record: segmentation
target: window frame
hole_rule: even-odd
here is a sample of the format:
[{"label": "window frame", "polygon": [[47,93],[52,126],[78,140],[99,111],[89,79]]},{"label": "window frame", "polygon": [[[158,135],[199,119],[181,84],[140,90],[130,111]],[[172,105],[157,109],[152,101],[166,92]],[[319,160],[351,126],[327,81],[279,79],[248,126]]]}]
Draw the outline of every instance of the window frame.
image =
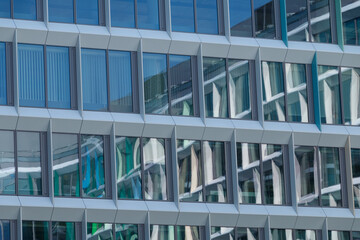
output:
[{"label": "window frame", "polygon": [[[31,19],[22,19],[16,18],[14,17],[15,13],[14,4],[14,0],[9,0],[10,2],[10,19],[15,19],[27,21],[44,21],[44,16],[43,12],[44,6],[43,7],[44,1],[45,0],[34,0],[35,2],[36,14],[36,18],[35,20]],[[1,17],[0,19],[2,19]]]}]

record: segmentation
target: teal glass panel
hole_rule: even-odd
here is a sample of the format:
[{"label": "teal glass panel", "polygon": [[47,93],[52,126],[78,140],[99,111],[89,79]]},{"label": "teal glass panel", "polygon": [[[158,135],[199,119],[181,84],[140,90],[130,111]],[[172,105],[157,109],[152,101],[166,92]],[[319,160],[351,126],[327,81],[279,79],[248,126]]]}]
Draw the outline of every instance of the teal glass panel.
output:
[{"label": "teal glass panel", "polygon": [[76,0],[76,19],[78,24],[97,25],[99,24],[99,5],[98,0]]},{"label": "teal glass panel", "polygon": [[352,180],[353,184],[354,204],[355,208],[360,208],[360,149],[351,149],[352,169],[353,178]]},{"label": "teal glass panel", "polygon": [[291,229],[271,229],[271,235],[272,239],[281,240],[293,240],[292,231]]},{"label": "teal glass panel", "polygon": [[331,25],[329,16],[330,10],[329,4],[329,0],[312,0],[314,1],[310,1],[310,16],[311,32],[312,36],[311,37],[313,42],[330,43],[332,42],[331,29]]},{"label": "teal glass panel", "polygon": [[0,195],[5,194],[15,195],[15,165],[14,142],[14,133],[10,131],[0,131]]},{"label": "teal glass panel", "polygon": [[4,220],[0,220],[0,240],[7,240],[11,239],[11,230],[10,221]]},{"label": "teal glass panel", "polygon": [[352,240],[360,240],[360,231],[355,231],[357,232],[353,231],[352,234]]},{"label": "teal glass panel", "polygon": [[263,38],[274,39],[275,37],[275,19],[274,4],[274,0],[254,0],[254,7],[255,29],[255,33],[256,37]]},{"label": "teal glass panel", "polygon": [[260,238],[259,230],[256,228],[246,228],[240,227],[242,228],[236,228],[236,233],[237,237],[236,240],[249,240],[247,239],[255,240],[259,240]]},{"label": "teal glass panel", "polygon": [[314,240],[318,239],[316,237],[316,231],[314,230],[294,230],[295,232],[295,239],[298,240],[302,239],[305,240]]},{"label": "teal glass panel", "polygon": [[344,39],[344,43],[347,45],[356,45],[357,41],[356,36],[357,32],[356,25],[355,26],[356,22],[357,21],[352,20],[345,22],[343,24]]},{"label": "teal glass panel", "polygon": [[70,222],[52,222],[52,228],[51,226],[52,232],[52,240],[74,240],[76,239],[75,224],[76,223]]},{"label": "teal glass panel", "polygon": [[152,29],[157,30],[160,28],[159,17],[159,4],[158,0],[137,0],[137,6],[138,28],[145,29]]},{"label": "teal glass panel", "polygon": [[14,11],[14,18],[16,19],[35,20],[37,19],[37,11],[36,0],[15,0],[13,1],[14,7],[13,5]]},{"label": "teal glass panel", "polygon": [[171,15],[172,31],[185,32],[193,32],[195,31],[194,12],[194,1],[192,0],[171,0]]},{"label": "teal glass panel", "polygon": [[307,3],[309,2],[306,0],[296,0],[298,1],[290,0],[286,0],[286,6],[287,26],[287,30],[288,40],[293,41],[309,41],[310,37],[309,35],[308,12]]},{"label": "teal glass panel", "polygon": [[218,19],[217,0],[197,0],[196,3],[196,7],[197,27],[197,31],[198,33],[207,34],[218,34]]},{"label": "teal glass panel", "polygon": [[87,223],[87,230],[86,239],[89,240],[114,240],[113,233],[113,224],[105,223]]},{"label": "teal glass panel", "polygon": [[11,0],[0,0],[0,18],[10,18],[11,16]]},{"label": "teal glass panel", "polygon": [[231,34],[232,36],[247,37],[251,37],[253,36],[252,29],[252,17],[251,0],[237,1],[239,0],[229,0],[229,6]]},{"label": "teal glass panel", "polygon": [[135,28],[135,0],[110,0],[111,5],[110,9],[111,11],[111,25],[114,27],[118,27]]},{"label": "teal glass panel", "polygon": [[60,0],[62,1],[56,0],[48,0],[48,7],[49,21],[54,22],[70,23],[74,23],[74,0]]},{"label": "teal glass panel", "polygon": [[166,225],[150,225],[150,240],[174,240],[175,238],[175,228],[174,226]]},{"label": "teal glass panel", "polygon": [[359,4],[360,0],[341,0],[342,6],[341,10],[342,14],[343,32],[344,40],[344,44],[349,45],[360,45],[360,6]]},{"label": "teal glass panel", "polygon": [[118,240],[136,240],[141,239],[139,232],[139,228],[138,225],[132,224],[115,224],[115,235],[116,235],[115,239]]},{"label": "teal glass panel", "polygon": [[188,240],[200,240],[200,230],[198,226],[176,226],[176,229],[177,239]]},{"label": "teal glass panel", "polygon": [[234,228],[222,227],[211,227],[211,232],[210,239],[213,240],[231,239],[235,239],[235,233]]},{"label": "teal glass panel", "polygon": [[350,232],[344,231],[328,231],[328,240],[350,240]]},{"label": "teal glass panel", "polygon": [[[6,47],[5,43],[0,42],[0,104],[2,105],[6,105],[7,103],[7,80],[6,61]],[[0,6],[1,8],[1,4],[0,2]]]},{"label": "teal glass panel", "polygon": [[49,238],[49,224],[48,222],[38,221],[22,221],[22,235],[24,240],[30,239],[43,240],[48,240]]},{"label": "teal glass panel", "polygon": [[360,68],[353,68],[341,67],[341,74],[342,94],[344,118],[346,125],[360,125]]}]

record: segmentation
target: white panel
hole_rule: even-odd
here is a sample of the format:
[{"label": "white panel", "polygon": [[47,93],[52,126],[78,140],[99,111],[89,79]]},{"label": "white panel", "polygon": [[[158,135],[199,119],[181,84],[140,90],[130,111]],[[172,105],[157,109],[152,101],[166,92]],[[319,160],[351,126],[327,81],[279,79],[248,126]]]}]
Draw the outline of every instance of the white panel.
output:
[{"label": "white panel", "polygon": [[0,41],[12,42],[14,37],[15,31],[16,26],[15,25],[13,20],[11,19],[6,19],[0,18],[0,33],[1,31],[0,37]]},{"label": "white panel", "polygon": [[285,60],[286,52],[287,54],[287,49],[285,45],[282,40],[259,39],[258,39],[256,39],[260,47],[261,55],[261,61],[273,61],[282,62]]},{"label": "white panel", "polygon": [[316,49],[317,55],[317,61],[318,65],[328,65],[339,66],[341,62],[343,53],[339,46],[334,44],[314,43],[313,44],[314,48]]},{"label": "white panel", "polygon": [[292,131],[292,130],[288,123],[284,122],[264,122],[264,131],[262,139],[262,143],[281,144],[288,144]]},{"label": "white panel", "polygon": [[48,34],[46,42],[47,45],[51,45],[66,46],[75,47],[78,39],[79,31],[76,25],[72,24],[56,23],[49,22],[47,26],[48,26]]},{"label": "white panel", "polygon": [[238,219],[237,226],[240,227],[254,227],[263,228],[267,219],[268,213],[264,205],[246,205],[240,204],[239,207],[240,214]]},{"label": "white panel", "polygon": [[318,145],[320,146],[339,147],[344,147],[347,139],[348,133],[346,130],[345,126],[335,125],[322,125],[321,128],[321,134],[320,139]]},{"label": "white panel", "polygon": [[140,35],[137,29],[122,28],[118,28],[112,27],[111,30],[111,35],[109,43],[109,49],[119,50],[132,51],[137,51],[140,41],[141,36]]},{"label": "white panel", "polygon": [[145,115],[145,124],[142,136],[147,137],[156,137],[167,138],[171,138],[171,137],[175,124],[171,116],[159,115]]},{"label": "white panel", "polygon": [[17,219],[20,209],[20,202],[17,196],[6,196],[2,195],[1,197],[0,195],[0,219],[9,219],[14,220],[12,219]]},{"label": "white panel", "polygon": [[357,126],[345,126],[346,129],[350,136],[350,141],[352,149],[353,148],[360,148],[360,128]]},{"label": "white panel", "polygon": [[206,223],[208,217],[209,211],[205,203],[188,203],[182,202],[180,203],[179,204],[179,209],[180,209],[176,225],[193,225],[204,226]]},{"label": "white panel", "polygon": [[171,37],[172,38],[169,51],[170,54],[191,55],[197,55],[199,47],[200,47],[200,39],[197,34],[191,33],[172,32]]},{"label": "white panel", "polygon": [[102,26],[79,25],[76,26],[78,27],[81,37],[80,39],[81,43],[81,47],[84,48],[92,48],[103,49],[107,49],[110,37],[110,33],[108,31],[106,27]]},{"label": "white panel", "polygon": [[130,200],[119,200],[117,201],[118,209],[116,215],[115,222],[118,223],[129,223],[140,224],[144,224],[147,214],[148,209],[147,206],[144,201]]},{"label": "white panel", "polygon": [[47,35],[47,29],[44,22],[37,21],[21,20],[14,20],[15,24],[17,28],[17,32],[18,42],[20,43],[41,44],[41,45],[45,44],[46,39]]},{"label": "white panel", "polygon": [[312,63],[315,52],[315,49],[312,44],[307,42],[303,42],[289,41],[288,44],[288,48],[287,53],[285,58],[285,62],[293,63],[297,63],[310,64]]},{"label": "white panel", "polygon": [[1,116],[0,114],[1,129],[5,129],[14,130],[16,127],[18,119],[18,115],[16,111],[15,107],[5,106],[0,106],[0,108]]},{"label": "white panel", "polygon": [[82,221],[85,209],[85,206],[82,199],[78,198],[54,198],[54,207],[51,219],[51,221],[71,221],[78,222]]},{"label": "white panel", "polygon": [[205,128],[205,126],[203,122],[200,118],[192,117],[179,117],[173,116],[172,118],[176,125],[176,135],[178,139],[200,139],[203,135]]},{"label": "white panel", "polygon": [[343,57],[341,62],[341,66],[356,67],[360,67],[360,47],[358,46],[344,46],[344,50]]},{"label": "white panel", "polygon": [[81,133],[90,134],[100,134],[109,135],[111,130],[113,121],[112,116],[109,112],[103,112],[87,111],[83,111],[83,120],[81,128]]},{"label": "white panel", "polygon": [[202,45],[202,52],[204,57],[227,57],[230,46],[230,44],[226,37],[224,36],[215,35],[211,35],[199,34],[199,38],[201,39]]},{"label": "white panel", "polygon": [[139,32],[142,38],[142,42],[143,52],[164,53],[168,53],[170,45],[171,40],[169,36],[165,31],[145,30],[139,30]]},{"label": "white panel", "polygon": [[53,206],[50,200],[50,198],[44,197],[31,197],[19,196],[20,204],[21,202],[22,220],[27,220],[50,221],[53,209]]},{"label": "white panel", "polygon": [[263,129],[259,122],[257,121],[236,120],[232,120],[234,127],[235,125],[236,133],[236,141],[239,142],[257,143],[261,142],[262,137],[263,133]]},{"label": "white panel", "polygon": [[37,131],[47,131],[49,123],[50,116],[48,110],[43,108],[32,108],[20,107],[18,111],[19,115],[18,121],[16,129],[18,130]]},{"label": "white panel", "polygon": [[141,136],[143,131],[144,126],[144,122],[142,118],[139,114],[131,114],[115,113],[111,113],[112,116],[115,122],[115,134],[118,136]]},{"label": "white panel", "polygon": [[50,116],[52,120],[52,132],[76,133],[80,133],[80,130],[82,122],[82,118],[77,110],[70,110],[52,109],[48,109]]},{"label": "white panel", "polygon": [[146,201],[146,204],[149,210],[150,222],[150,224],[174,225],[176,222],[178,215],[178,209],[175,204],[175,203],[171,202],[167,202],[163,201],[164,202],[152,201]]},{"label": "white panel", "polygon": [[297,215],[293,207],[287,206],[265,206],[269,214],[270,218],[270,227],[273,228],[294,228],[296,222],[297,216]]},{"label": "white panel", "polygon": [[205,124],[206,125],[205,130],[203,136],[203,140],[225,141],[230,141],[233,134],[234,126],[231,120],[229,119],[228,119],[205,118]]},{"label": "white panel", "polygon": [[230,41],[231,45],[229,50],[228,53],[228,58],[242,59],[247,59],[251,60],[256,58],[256,55],[259,48],[259,45],[257,41],[253,38],[232,37],[230,37]]},{"label": "white panel", "polygon": [[108,199],[83,199],[85,205],[87,210],[87,222],[114,222],[117,210],[115,205],[113,201]]},{"label": "white panel", "polygon": [[294,135],[294,145],[311,146],[315,146],[318,144],[320,137],[320,132],[316,125],[314,124],[309,124],[293,123],[289,123],[289,125],[293,131]]},{"label": "white panel", "polygon": [[213,226],[217,226],[232,227],[236,226],[237,221],[239,216],[239,213],[236,208],[233,204],[224,204],[212,203],[208,203],[206,204],[209,210],[210,214],[210,219],[211,223],[209,223]]},{"label": "white panel", "polygon": [[298,207],[298,217],[295,226],[295,228],[300,229],[322,229],[326,216],[322,208],[316,207]]},{"label": "white panel", "polygon": [[354,217],[352,213],[351,213],[349,209],[341,208],[322,208],[325,213],[327,217],[328,227],[329,230],[340,230],[347,231],[351,230],[352,224],[353,226]]}]

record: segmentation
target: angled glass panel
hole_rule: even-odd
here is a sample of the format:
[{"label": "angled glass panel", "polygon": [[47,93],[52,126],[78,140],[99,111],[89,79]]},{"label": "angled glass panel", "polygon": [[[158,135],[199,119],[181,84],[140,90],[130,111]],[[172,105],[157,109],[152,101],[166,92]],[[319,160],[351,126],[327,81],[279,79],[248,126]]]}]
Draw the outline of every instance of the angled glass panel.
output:
[{"label": "angled glass panel", "polygon": [[228,114],[227,85],[226,78],[225,59],[221,58],[203,58],[203,65],[204,83],[205,105],[205,116],[208,117],[227,118]]},{"label": "angled glass panel", "polygon": [[87,230],[86,239],[89,240],[114,240],[113,233],[113,224],[109,223],[87,223]]},{"label": "angled glass panel", "polygon": [[200,228],[197,226],[176,226],[176,229],[177,239],[188,240],[200,240]]},{"label": "angled glass panel", "polygon": [[18,44],[18,67],[19,89],[19,102],[20,106],[35,107],[45,107],[45,90],[44,67],[44,50],[43,46],[37,45],[22,44]]},{"label": "angled glass panel", "polygon": [[98,0],[76,0],[76,19],[78,24],[97,25],[99,25],[99,11]]},{"label": "angled glass panel", "polygon": [[56,0],[48,0],[48,7],[49,21],[53,22],[72,23],[74,22],[74,0],[60,0],[62,1]]},{"label": "angled glass panel", "polygon": [[10,221],[4,220],[0,220],[0,240],[7,240],[11,239],[11,228]]},{"label": "angled glass panel", "polygon": [[165,139],[147,138],[143,138],[143,149],[144,169],[145,199],[150,200],[168,200],[167,193],[166,163]]},{"label": "angled glass panel", "polygon": [[47,61],[47,80],[48,102],[48,108],[70,108],[71,106],[70,99],[70,73],[69,52],[69,48],[63,47],[46,47]]},{"label": "angled glass panel", "polygon": [[195,30],[194,13],[194,1],[192,0],[171,0],[171,15],[172,31],[185,32],[194,32]]},{"label": "angled glass panel", "polygon": [[341,72],[342,76],[341,78],[342,84],[342,88],[343,108],[345,124],[348,125],[360,125],[360,68],[353,68],[341,67]]},{"label": "angled glass panel", "polygon": [[49,224],[48,222],[38,221],[22,221],[22,231],[23,239],[31,239],[48,240],[49,238]]},{"label": "angled glass panel", "polygon": [[340,168],[340,164],[339,149],[330,147],[320,147],[319,150],[320,150],[321,174],[321,197],[322,205],[326,207],[342,207],[342,201]]},{"label": "angled glass panel", "polygon": [[352,168],[353,180],[352,178],[353,186],[354,198],[354,202],[355,208],[360,208],[360,149],[351,149]]},{"label": "angled glass panel", "polygon": [[314,240],[318,239],[316,237],[316,231],[314,230],[296,230],[298,229],[294,230],[295,232],[295,239],[298,240],[302,239],[305,240]]},{"label": "angled glass panel", "polygon": [[0,41],[0,105],[6,105],[7,103],[7,83],[6,64],[6,47],[5,43],[1,43]]},{"label": "angled glass panel", "polygon": [[232,36],[247,37],[251,37],[253,36],[252,29],[252,19],[251,17],[252,13],[251,4],[251,0],[240,1],[238,0],[229,0],[230,21],[231,33]]},{"label": "angled glass panel", "polygon": [[318,66],[319,95],[320,101],[320,105],[321,123],[328,124],[342,124],[341,115],[340,90],[339,82],[338,67],[328,66]]},{"label": "angled glass panel", "polygon": [[307,0],[286,0],[286,4],[287,26],[287,30],[288,40],[293,41],[309,41],[310,38],[309,35],[308,10],[307,5]]},{"label": "angled glass panel", "polygon": [[328,240],[350,240],[350,232],[344,231],[328,231]]},{"label": "angled glass panel", "polygon": [[264,116],[264,120],[275,121],[285,121],[286,117],[285,112],[285,107],[284,80],[282,63],[274,62],[262,62],[262,70],[263,92],[263,100]]},{"label": "angled glass panel", "polygon": [[110,6],[111,14],[111,25],[114,27],[121,27],[134,28],[135,26],[135,0],[112,0],[110,1],[111,7]]},{"label": "angled glass panel", "polygon": [[82,196],[89,198],[105,198],[105,182],[104,159],[104,140],[102,136],[88,135],[82,135],[81,138],[82,177]]},{"label": "angled glass panel", "polygon": [[0,131],[0,194],[8,194],[15,195],[15,172],[14,139],[14,133],[10,131]]},{"label": "angled glass panel", "polygon": [[222,227],[211,227],[211,232],[210,239],[213,240],[231,239],[235,239],[235,233],[234,228]]},{"label": "angled glass panel", "polygon": [[133,103],[132,84],[131,61],[131,56],[130,52],[113,51],[109,51],[109,73],[110,95],[110,110],[118,112],[133,112]]},{"label": "angled glass panel", "polygon": [[117,177],[118,199],[142,199],[142,182],[141,169],[140,142],[140,138],[130,137],[116,137],[116,167]]},{"label": "angled glass panel", "polygon": [[271,229],[271,235],[272,239],[281,240],[293,240],[292,231],[291,229]]},{"label": "angled glass panel", "polygon": [[192,202],[203,201],[202,171],[201,158],[201,142],[193,140],[177,140],[177,152],[178,160],[177,158],[178,168],[178,173],[179,181],[178,179],[179,189],[179,197],[180,201],[188,201]]},{"label": "angled glass panel", "polygon": [[37,18],[36,0],[14,0],[14,18],[17,19],[36,20]]},{"label": "angled glass panel", "polygon": [[130,240],[141,239],[139,235],[139,229],[138,225],[132,224],[115,224],[115,240]]},{"label": "angled glass panel", "polygon": [[41,150],[40,143],[40,134],[32,132],[17,132],[17,158],[18,162],[17,166],[18,170],[18,191],[19,195],[42,195],[42,173],[40,151]]},{"label": "angled glass panel", "polygon": [[329,14],[330,11],[329,6],[329,0],[312,0],[314,1],[310,1],[310,20],[312,35],[311,37],[313,42],[330,43],[332,42],[331,32],[331,28]]},{"label": "angled glass panel", "polygon": [[275,39],[275,21],[274,4],[274,0],[254,0],[254,7],[255,29],[255,36],[261,38]]},{"label": "angled glass panel", "polygon": [[219,33],[218,28],[218,19],[217,0],[197,0],[196,3],[197,31],[198,33],[209,34],[217,34]]},{"label": "angled glass panel", "polygon": [[171,97],[171,115],[194,116],[193,95],[193,84],[192,77],[191,60],[190,56],[171,55],[169,56],[170,66],[170,75],[171,83],[170,81]]},{"label": "angled glass panel", "polygon": [[174,226],[166,225],[150,225],[150,240],[171,240],[175,239],[175,228]]},{"label": "angled glass panel", "polygon": [[249,61],[235,60],[230,60],[229,58],[228,62],[229,68],[229,84],[230,114],[231,118],[252,120],[251,107],[251,103],[249,71]]},{"label": "angled glass panel", "polygon": [[107,110],[107,87],[106,58],[106,54],[105,50],[85,49],[81,49],[82,78],[83,98],[83,104],[84,110]]},{"label": "angled glass panel", "polygon": [[76,238],[75,223],[73,222],[52,222],[51,231],[52,229],[52,240],[75,240]]},{"label": "angled glass panel", "polygon": [[295,64],[285,63],[285,68],[287,85],[287,107],[288,121],[293,122],[309,122],[308,109],[307,85],[306,76],[306,64]]},{"label": "angled glass panel", "polygon": [[237,167],[239,194],[239,203],[248,204],[262,204],[261,193],[261,184],[260,161],[260,155],[259,144],[243,143],[237,143]]},{"label": "angled glass panel", "polygon": [[259,230],[256,228],[246,228],[240,227],[242,228],[237,227],[239,228],[236,228],[237,236],[236,240],[249,240],[247,239],[255,240],[259,240],[260,238],[259,234]]},{"label": "angled glass panel", "polygon": [[161,54],[143,53],[143,67],[145,103],[145,112],[151,114],[168,114],[168,104],[169,100],[168,97],[167,74],[167,64],[166,55]]},{"label": "angled glass panel", "polygon": [[227,182],[226,175],[225,142],[214,142],[206,141],[202,144],[204,144],[204,157],[205,191],[205,196],[206,202],[214,202],[227,203]]},{"label": "angled glass panel", "polygon": [[78,136],[70,134],[55,134],[55,132],[52,136],[53,150],[53,167],[54,189],[54,196],[79,197],[80,193],[79,160],[79,155]]},{"label": "angled glass panel", "polygon": [[11,0],[1,0],[0,3],[0,18],[11,18]]},{"label": "angled glass panel", "polygon": [[158,0],[137,0],[137,6],[138,28],[143,29],[152,29],[157,30],[160,28],[159,19],[159,5]]},{"label": "angled glass panel", "polygon": [[359,45],[360,43],[359,35],[360,33],[360,9],[359,0],[342,0],[342,16],[343,28],[344,44],[351,45]]}]

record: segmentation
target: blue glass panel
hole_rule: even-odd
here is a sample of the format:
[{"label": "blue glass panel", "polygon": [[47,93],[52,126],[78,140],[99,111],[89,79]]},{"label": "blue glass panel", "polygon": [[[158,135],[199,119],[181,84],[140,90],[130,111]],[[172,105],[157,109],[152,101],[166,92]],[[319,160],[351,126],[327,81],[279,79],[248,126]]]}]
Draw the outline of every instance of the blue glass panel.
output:
[{"label": "blue glass panel", "polygon": [[199,0],[196,2],[197,14],[197,30],[199,33],[210,34],[218,34],[218,27],[217,6],[217,1],[215,0]]},{"label": "blue glass panel", "polygon": [[47,60],[47,64],[48,98],[48,107],[53,108],[70,108],[70,83],[69,49],[65,47],[46,47]]},{"label": "blue glass panel", "polygon": [[11,234],[10,229],[10,221],[2,220],[0,220],[0,240],[6,240],[10,239]]},{"label": "blue glass panel", "polygon": [[111,25],[117,27],[125,27],[134,28],[135,26],[135,0],[111,0]]},{"label": "blue glass panel", "polygon": [[251,5],[251,1],[249,0],[229,0],[230,21],[231,31],[231,35],[233,36],[252,37],[252,32]]},{"label": "blue glass panel", "polygon": [[137,3],[137,7],[138,13],[137,11],[138,17],[138,27],[144,29],[159,29],[159,7],[158,0],[138,0]]},{"label": "blue glass panel", "polygon": [[20,106],[45,107],[44,65],[44,51],[43,46],[23,44],[18,44],[18,66],[19,88],[19,96]]},{"label": "blue glass panel", "polygon": [[98,25],[99,23],[98,1],[99,0],[77,0],[76,3],[76,11],[77,23],[81,24]]},{"label": "blue glass panel", "polygon": [[195,31],[194,22],[194,4],[193,0],[171,0],[171,9],[172,31],[189,32],[193,32]]},{"label": "blue glass panel", "polygon": [[11,16],[11,6],[10,2],[12,1],[8,0],[0,0],[0,18],[10,18]]},{"label": "blue glass panel", "polygon": [[36,0],[14,0],[14,18],[19,19],[36,20],[37,18],[36,4]]},{"label": "blue glass panel", "polygon": [[106,70],[106,55],[105,50],[82,49],[82,76],[83,98],[83,106],[85,110],[107,110],[107,84],[106,77],[107,79]]},{"label": "blue glass panel", "polygon": [[49,21],[53,22],[57,22],[72,23],[74,22],[74,4],[73,0],[48,0]]},{"label": "blue glass panel", "polygon": [[6,71],[6,50],[5,43],[0,43],[0,104],[2,105],[6,105],[7,103],[7,92]]}]

